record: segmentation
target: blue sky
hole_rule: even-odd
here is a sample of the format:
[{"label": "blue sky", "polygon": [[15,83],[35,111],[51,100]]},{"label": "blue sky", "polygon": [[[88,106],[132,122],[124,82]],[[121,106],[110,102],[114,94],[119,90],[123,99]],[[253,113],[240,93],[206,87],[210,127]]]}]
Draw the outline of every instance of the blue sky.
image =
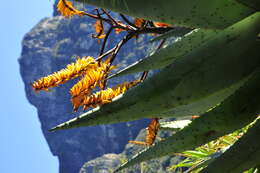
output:
[{"label": "blue sky", "polygon": [[41,132],[40,125],[35,107],[29,104],[25,97],[24,86],[19,73],[19,67],[17,59],[19,58],[21,51],[21,41],[25,33],[29,31],[39,20],[45,17],[51,16],[52,12],[53,1],[45,0],[40,1],[36,0],[28,0],[24,1],[18,0],[14,0],[10,1],[2,1],[0,8],[0,52],[1,64],[0,73],[2,78],[0,88],[0,123],[1,121],[0,130],[0,155],[0,171],[7,173],[58,173],[58,159],[52,155]]}]

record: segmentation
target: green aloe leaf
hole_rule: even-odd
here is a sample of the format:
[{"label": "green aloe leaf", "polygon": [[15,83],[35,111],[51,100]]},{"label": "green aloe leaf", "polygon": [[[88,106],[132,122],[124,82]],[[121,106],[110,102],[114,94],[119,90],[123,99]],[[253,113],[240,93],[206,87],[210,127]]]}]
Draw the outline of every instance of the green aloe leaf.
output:
[{"label": "green aloe leaf", "polygon": [[252,168],[248,170],[243,172],[244,173],[258,173],[259,172],[257,168]]},{"label": "green aloe leaf", "polygon": [[[234,92],[239,86],[243,85],[244,79],[258,67],[260,63],[259,54],[258,55],[260,43],[255,40],[260,28],[260,12],[241,21],[217,35],[215,39],[210,40],[207,44],[183,58],[178,59],[171,65],[152,77],[148,79],[138,86],[130,90],[123,95],[116,98],[112,103],[105,105],[100,108],[87,112],[52,129],[53,130],[72,128],[83,126],[91,126],[95,125],[116,123],[126,121],[136,120],[145,117],[156,117],[160,114],[161,117],[168,117],[185,116],[179,112],[175,114],[171,110],[185,107],[193,109],[201,113],[207,111],[207,108],[215,106],[217,101],[220,102]],[[197,110],[196,101],[201,103],[201,110]],[[234,87],[232,90],[223,95],[226,89]],[[170,111],[171,114],[161,114]],[[214,100],[208,99],[214,96]]]},{"label": "green aloe leaf", "polygon": [[93,5],[100,7],[132,16],[146,19],[154,21],[158,21],[192,28],[217,28],[222,29],[246,17],[256,11],[234,0],[216,0],[209,3],[208,0],[162,0],[120,0],[76,0],[76,1]]},{"label": "green aloe leaf", "polygon": [[150,42],[153,42],[161,40],[166,39],[173,37],[181,37],[188,33],[192,31],[192,29],[187,28],[183,28],[177,27],[173,29],[152,39]]},{"label": "green aloe leaf", "polygon": [[160,128],[161,130],[165,130],[176,131],[182,129],[193,121],[190,120],[175,120],[177,121],[165,122],[160,123]]},{"label": "green aloe leaf", "polygon": [[166,47],[162,48],[158,51],[147,57],[130,65],[124,69],[116,73],[112,76],[109,78],[112,78],[132,73],[140,72],[153,69],[159,69],[164,67],[170,64],[175,60],[178,58],[182,58],[184,56],[197,49],[215,36],[220,32],[213,30],[195,29],[181,38],[178,39]]},{"label": "green aloe leaf", "polygon": [[236,0],[239,2],[251,8],[259,11],[260,9],[260,1],[258,0]]},{"label": "green aloe leaf", "polygon": [[[242,172],[247,170],[253,167],[255,167],[259,164],[260,148],[260,141],[259,143],[260,135],[260,120],[257,120],[257,121],[254,126],[249,129],[247,133],[243,136],[232,146],[223,154],[219,157],[217,158],[211,163],[205,169],[200,172],[205,173],[220,173],[218,172],[225,173],[233,173]],[[259,84],[258,87],[260,89]]]},{"label": "green aloe leaf", "polygon": [[174,153],[178,153],[198,147],[220,137],[230,133],[245,126],[254,120],[258,115],[260,111],[260,103],[258,99],[260,95],[260,90],[259,86],[260,78],[260,70],[257,70],[245,85],[234,94],[224,101],[219,106],[208,112],[196,119],[190,124],[182,130],[178,132],[172,136],[139,153],[130,160],[124,164],[120,166],[117,170],[118,171],[141,162],[144,161],[160,157]]}]

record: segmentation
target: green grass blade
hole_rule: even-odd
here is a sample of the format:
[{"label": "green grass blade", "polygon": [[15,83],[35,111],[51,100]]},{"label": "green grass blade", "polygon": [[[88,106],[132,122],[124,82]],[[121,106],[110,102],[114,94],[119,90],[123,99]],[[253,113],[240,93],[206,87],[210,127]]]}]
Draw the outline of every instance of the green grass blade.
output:
[{"label": "green grass blade", "polygon": [[183,153],[187,155],[187,156],[193,158],[191,157],[197,158],[201,158],[210,156],[207,154],[209,153],[205,153],[198,151],[193,150],[189,150],[184,152]]},{"label": "green grass blade", "polygon": [[249,129],[247,133],[243,136],[232,146],[223,154],[219,157],[217,158],[203,170],[200,172],[205,173],[220,173],[218,172],[227,173],[233,173],[242,172],[247,170],[258,165],[259,161],[260,151],[260,142],[258,141],[260,138],[260,120],[257,120],[257,121],[254,126]]}]

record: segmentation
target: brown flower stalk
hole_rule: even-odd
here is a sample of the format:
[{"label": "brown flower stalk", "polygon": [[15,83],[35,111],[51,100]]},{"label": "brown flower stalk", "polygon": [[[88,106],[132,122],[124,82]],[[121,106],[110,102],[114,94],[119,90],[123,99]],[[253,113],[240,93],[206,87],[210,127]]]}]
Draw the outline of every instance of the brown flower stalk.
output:
[{"label": "brown flower stalk", "polygon": [[92,69],[96,67],[98,63],[95,61],[93,57],[84,57],[81,59],[77,59],[75,63],[68,64],[66,68],[52,74],[45,77],[41,78],[33,83],[32,86],[35,91],[44,90],[48,91],[49,88],[59,86],[57,85],[63,84],[69,80],[80,76],[84,74],[84,72],[88,69]]}]

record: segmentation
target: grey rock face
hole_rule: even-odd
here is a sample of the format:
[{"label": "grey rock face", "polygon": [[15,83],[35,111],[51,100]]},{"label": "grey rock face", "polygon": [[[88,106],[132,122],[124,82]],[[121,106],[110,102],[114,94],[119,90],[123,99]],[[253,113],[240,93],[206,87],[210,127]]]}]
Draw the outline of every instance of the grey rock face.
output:
[{"label": "grey rock face", "polygon": [[[141,145],[127,144],[123,152],[119,154],[106,154],[93,160],[86,162],[83,166],[80,171],[80,173],[111,173],[121,164],[143,150],[144,150],[145,147]],[[133,166],[129,168],[127,168],[119,172],[126,173],[163,173],[184,172],[179,169],[174,170],[170,167],[176,164],[182,160],[183,159],[179,156],[171,155],[173,156],[168,156],[162,157],[158,159],[154,159],[149,161],[142,162]],[[138,141],[145,141],[146,131],[145,129],[142,129],[135,140]],[[158,136],[162,137],[160,138],[165,138],[172,134],[172,132],[163,131],[159,131]]]},{"label": "grey rock face", "polygon": [[[50,90],[50,92],[42,92],[37,93],[32,90],[31,83],[35,80],[41,77],[64,68],[67,64],[75,60],[77,56],[97,56],[100,46],[97,41],[91,38],[93,32],[92,25],[94,23],[93,19],[76,17],[68,19],[58,16],[54,16],[56,17],[43,19],[29,33],[25,35],[23,42],[22,54],[19,60],[21,75],[25,84],[25,89],[28,100],[32,104],[37,108],[38,114],[41,124],[41,128],[53,155],[58,156],[59,162],[60,173],[77,173],[85,162],[100,156],[106,153],[120,153],[124,148],[128,140],[132,139],[136,136],[140,129],[147,125],[147,120],[143,120],[139,121],[109,125],[79,128],[51,133],[47,131],[52,127],[67,120],[79,115],[80,112],[76,113],[72,112],[72,107],[70,101],[69,89],[77,80],[71,81],[59,87]],[[144,43],[146,39],[142,36],[138,41],[134,40],[124,46],[114,64],[120,64],[119,68],[123,68],[128,64],[145,55],[148,48]],[[108,43],[109,47],[114,46],[119,40],[119,35],[113,35]],[[133,76],[117,79],[109,84],[113,85],[123,80],[131,80]]]},{"label": "grey rock face", "polygon": [[121,154],[117,154],[111,153],[110,154],[106,154],[93,160],[89,161],[85,164],[83,166],[80,171],[80,173],[94,173],[96,172],[101,173],[105,173],[112,172],[114,168],[120,164],[120,161],[122,158]]}]

